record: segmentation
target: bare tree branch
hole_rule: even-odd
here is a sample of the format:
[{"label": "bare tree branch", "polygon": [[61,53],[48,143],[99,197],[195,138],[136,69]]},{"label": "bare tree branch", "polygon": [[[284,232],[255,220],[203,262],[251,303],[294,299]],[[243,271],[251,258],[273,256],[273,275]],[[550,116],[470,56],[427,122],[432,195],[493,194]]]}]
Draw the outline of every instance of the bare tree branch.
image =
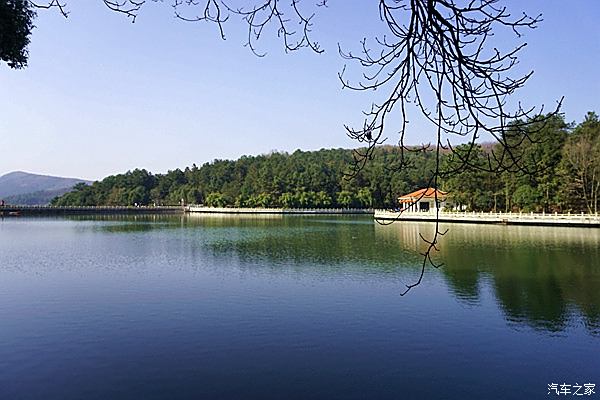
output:
[{"label": "bare tree branch", "polygon": [[[372,156],[375,148],[386,140],[385,128],[391,115],[399,116],[400,127],[398,144],[401,150],[399,169],[405,168],[404,151],[429,151],[430,145],[416,147],[407,144],[409,114],[416,113],[424,117],[437,132],[435,145],[436,165],[431,173],[430,184],[436,190],[439,186],[438,178],[453,174],[465,168],[474,168],[498,173],[504,170],[518,170],[524,173],[534,173],[524,167],[518,148],[526,141],[533,141],[531,133],[532,124],[536,123],[539,129],[543,129],[543,123],[559,111],[562,98],[552,113],[542,116],[543,108],[523,107],[519,102],[510,110],[508,99],[530,79],[532,72],[515,76],[514,71],[518,63],[517,55],[527,44],[522,43],[504,52],[493,46],[491,42],[495,30],[504,28],[520,39],[523,30],[536,28],[542,20],[541,15],[533,17],[524,14],[514,17],[496,0],[379,0],[379,14],[388,32],[385,36],[371,40],[362,39],[359,53],[339,49],[340,55],[349,62],[359,66],[360,78],[354,82],[347,79],[347,66],[338,75],[344,88],[359,91],[384,90],[387,94],[382,102],[371,105],[360,128],[346,127],[348,136],[367,145],[365,149],[356,151],[352,175],[358,174]],[[483,136],[494,138],[499,145],[499,151],[492,151],[486,164],[474,163],[471,156],[477,141]],[[427,244],[420,277],[414,284],[408,285],[403,295],[420,283],[427,265],[436,266],[432,258],[438,239],[444,232],[440,231],[438,214],[433,238],[423,238]],[[467,139],[469,151],[461,153],[455,151],[451,138]],[[446,149],[453,160],[445,170],[440,167],[440,153]]]},{"label": "bare tree branch", "polygon": [[60,14],[66,18],[67,18],[69,13],[66,9],[66,3],[62,3],[58,0],[52,0],[47,3],[37,3],[33,1],[29,1],[30,5],[34,8],[43,9],[51,9],[55,8],[59,10]]}]

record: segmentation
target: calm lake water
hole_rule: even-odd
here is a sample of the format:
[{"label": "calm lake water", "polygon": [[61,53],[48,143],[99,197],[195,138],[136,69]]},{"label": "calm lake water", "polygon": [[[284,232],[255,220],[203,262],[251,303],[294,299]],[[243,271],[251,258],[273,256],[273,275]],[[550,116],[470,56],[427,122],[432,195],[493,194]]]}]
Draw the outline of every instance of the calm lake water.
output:
[{"label": "calm lake water", "polygon": [[364,217],[175,217],[42,219],[17,218],[0,220],[0,399],[147,399],[164,398],[225,399],[265,399],[548,398],[549,383],[600,383],[600,229],[451,225],[436,257],[445,267],[427,270],[423,283],[403,298],[398,294],[418,276],[424,245],[418,234],[430,235],[433,225],[403,222],[383,227]]}]

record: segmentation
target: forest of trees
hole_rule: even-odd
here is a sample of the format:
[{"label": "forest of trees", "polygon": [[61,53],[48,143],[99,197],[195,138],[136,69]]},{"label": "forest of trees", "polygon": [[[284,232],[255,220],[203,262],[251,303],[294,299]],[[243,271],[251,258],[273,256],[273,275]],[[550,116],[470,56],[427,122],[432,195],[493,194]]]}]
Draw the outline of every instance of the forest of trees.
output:
[{"label": "forest of trees", "polygon": [[[398,196],[428,185],[435,162],[435,151],[428,151],[403,154],[410,165],[399,170],[400,148],[392,146],[381,146],[376,148],[372,159],[352,179],[348,175],[353,164],[352,149],[335,149],[303,152],[298,150],[291,154],[275,152],[267,155],[244,156],[237,160],[216,160],[198,167],[194,165],[183,170],[176,169],[163,174],[154,174],[142,169],[108,177],[91,185],[79,184],[70,192],[53,200],[52,204],[57,206],[80,205],[160,205],[203,204],[210,206],[309,208],[314,207],[364,207],[395,208]],[[518,146],[518,164],[500,168],[501,172],[487,172],[477,168],[478,162],[483,167],[502,162],[493,156],[496,145],[477,145],[471,149],[471,166],[443,177],[439,188],[449,192],[451,203],[473,211],[597,212],[600,187],[600,120],[596,114],[590,112],[580,124],[567,123],[561,115],[554,115],[548,120],[530,126],[529,138]],[[443,153],[442,161],[444,168],[451,169],[454,163],[461,164],[456,155],[469,151],[469,145],[462,145]]]},{"label": "forest of trees", "polygon": [[[553,115],[550,119],[529,125],[528,139],[516,146],[514,157],[519,161],[514,165],[509,165],[504,171],[495,173],[484,172],[473,168],[463,170],[450,176],[444,180],[442,187],[451,192],[451,197],[455,204],[463,205],[469,210],[523,211],[544,212],[583,212],[594,213],[598,212],[598,195],[600,188],[600,122],[597,114],[590,112],[580,124],[566,123],[562,115]],[[473,163],[488,167],[491,159],[487,156],[493,148],[475,147]],[[458,154],[466,149],[457,148]],[[451,158],[457,158],[454,153]]]},{"label": "forest of trees", "polygon": [[197,203],[214,206],[265,207],[355,207],[390,206],[395,205],[395,195],[427,184],[427,175],[433,161],[433,154],[408,155],[414,162],[414,167],[397,174],[388,173],[388,169],[394,165],[398,157],[398,149],[391,146],[378,148],[375,158],[352,180],[347,175],[353,162],[352,149],[335,149],[304,152],[299,150],[291,154],[275,152],[267,155],[244,156],[237,160],[216,160],[199,167],[195,165],[184,170],[176,169],[163,174],[153,174],[140,168],[120,175],[110,176],[91,185],[79,184],[70,192],[53,200],[53,205],[132,205],[136,204],[179,205],[182,199],[186,204]]}]

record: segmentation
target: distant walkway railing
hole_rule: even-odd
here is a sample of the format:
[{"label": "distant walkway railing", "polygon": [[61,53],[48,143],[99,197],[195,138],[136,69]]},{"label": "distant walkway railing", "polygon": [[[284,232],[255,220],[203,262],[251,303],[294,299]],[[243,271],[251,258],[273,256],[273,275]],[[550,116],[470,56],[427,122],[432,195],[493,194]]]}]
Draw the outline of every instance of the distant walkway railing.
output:
[{"label": "distant walkway railing", "polygon": [[350,208],[320,208],[316,209],[312,208],[244,208],[222,207],[208,207],[197,205],[191,205],[186,207],[186,211],[193,213],[226,214],[293,214],[324,215],[347,214],[358,214],[373,215],[374,211],[373,209]]},{"label": "distant walkway railing", "polygon": [[441,211],[437,214],[435,211],[421,212],[410,212],[406,211],[402,212],[387,210],[374,210],[374,219],[388,221],[393,220],[416,221],[436,221],[453,223],[468,223],[522,225],[575,226],[600,227],[600,214],[570,213],[563,214],[555,213],[516,213],[510,212],[506,213],[498,212],[457,212]]},{"label": "distant walkway railing", "polygon": [[0,207],[0,214],[5,216],[16,215],[48,215],[71,214],[109,214],[126,213],[139,214],[162,213],[184,213],[184,208],[180,206],[37,206],[33,205],[29,206],[23,206],[5,205]]}]

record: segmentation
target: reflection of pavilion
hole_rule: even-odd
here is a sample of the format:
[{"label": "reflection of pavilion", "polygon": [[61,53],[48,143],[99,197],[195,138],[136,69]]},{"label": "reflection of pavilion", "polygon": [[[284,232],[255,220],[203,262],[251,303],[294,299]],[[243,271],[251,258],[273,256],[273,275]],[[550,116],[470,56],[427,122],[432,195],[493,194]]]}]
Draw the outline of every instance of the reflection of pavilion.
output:
[{"label": "reflection of pavilion", "polygon": [[404,221],[398,221],[393,223],[383,225],[375,224],[376,230],[376,235],[379,237],[385,237],[387,241],[392,241],[397,243],[404,249],[413,252],[421,253],[426,250],[427,246],[422,237],[431,240],[435,230],[435,225],[420,222]]},{"label": "reflection of pavilion", "polygon": [[[600,230],[582,228],[453,224],[442,224],[441,229],[449,228],[448,233],[441,238],[439,244],[440,252],[432,254],[436,260],[445,263],[438,271],[443,275],[450,290],[457,299],[473,304],[481,301],[483,288],[488,287],[504,316],[510,324],[525,325],[544,331],[561,331],[575,324],[582,323],[593,335],[600,335],[600,268],[597,261],[600,257]],[[429,239],[434,230],[433,224],[404,221],[399,221],[390,225],[376,225],[375,236],[388,242],[394,240],[400,246],[411,251],[423,251],[426,244],[420,237],[419,232]]]},{"label": "reflection of pavilion", "polygon": [[444,209],[447,193],[434,188],[424,188],[399,197],[398,201],[401,205],[403,211],[415,212],[422,211],[436,211],[436,208],[440,210]]}]

